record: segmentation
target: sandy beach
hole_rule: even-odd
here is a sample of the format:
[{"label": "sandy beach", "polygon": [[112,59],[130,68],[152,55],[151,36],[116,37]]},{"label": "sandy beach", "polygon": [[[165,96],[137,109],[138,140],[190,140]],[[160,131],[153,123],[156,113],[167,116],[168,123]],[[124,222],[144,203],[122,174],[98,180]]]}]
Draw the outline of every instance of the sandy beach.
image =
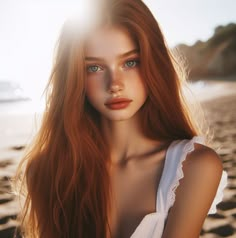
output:
[{"label": "sandy beach", "polygon": [[[209,215],[206,219],[203,226],[200,238],[218,238],[225,237],[236,238],[236,142],[236,82],[209,81],[195,90],[196,97],[200,102],[211,130],[214,132],[213,147],[221,157],[224,169],[228,174],[228,184],[224,192],[224,196],[223,200],[217,207],[217,213],[213,215]],[[15,218],[19,211],[19,206],[12,191],[11,193],[10,180],[14,174],[17,166],[24,152],[26,146],[31,140],[37,129],[35,126],[38,117],[32,114],[10,114],[0,113],[0,238],[12,238],[15,228],[17,225]]]}]

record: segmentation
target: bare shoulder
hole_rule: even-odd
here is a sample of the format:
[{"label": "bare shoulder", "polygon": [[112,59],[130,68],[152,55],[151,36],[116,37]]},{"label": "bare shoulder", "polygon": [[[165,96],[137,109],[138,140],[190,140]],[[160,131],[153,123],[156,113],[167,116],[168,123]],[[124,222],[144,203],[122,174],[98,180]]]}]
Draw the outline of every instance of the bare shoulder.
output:
[{"label": "bare shoulder", "polygon": [[183,169],[184,173],[194,174],[196,172],[201,172],[202,177],[203,176],[212,176],[217,178],[218,177],[222,174],[223,167],[222,162],[218,154],[211,148],[207,146],[201,144],[195,143],[194,145],[195,149],[190,153],[188,154],[186,159],[183,165]]},{"label": "bare shoulder", "polygon": [[[209,196],[209,202],[214,196],[217,190],[222,174],[223,169],[223,165],[221,159],[215,150],[207,146],[201,144],[195,143],[194,145],[195,149],[187,155],[186,159],[183,164],[183,168],[184,178],[180,181],[180,185],[179,190],[181,191],[185,190],[185,192],[189,190],[190,191],[194,191],[199,194],[205,195],[206,197]],[[180,192],[178,193],[179,197],[181,197]],[[178,197],[175,198],[178,199]]]},{"label": "bare shoulder", "polygon": [[173,207],[170,209],[164,233],[162,237],[165,238],[176,238],[185,237],[198,238],[203,224],[206,217],[216,194],[221,177],[223,169],[221,160],[217,153],[212,149],[206,146],[196,143],[194,145],[195,149],[187,155],[187,157],[183,164],[183,169],[184,177],[180,181],[180,183],[176,191],[175,201]]}]

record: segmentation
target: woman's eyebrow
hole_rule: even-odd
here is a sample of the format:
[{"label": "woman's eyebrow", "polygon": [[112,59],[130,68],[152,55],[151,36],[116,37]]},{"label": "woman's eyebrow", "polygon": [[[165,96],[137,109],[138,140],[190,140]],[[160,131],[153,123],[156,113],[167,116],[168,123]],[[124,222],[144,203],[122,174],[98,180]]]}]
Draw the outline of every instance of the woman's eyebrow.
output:
[{"label": "woman's eyebrow", "polygon": [[136,53],[139,53],[139,50],[138,49],[134,49],[132,50],[127,52],[119,55],[116,57],[120,59],[128,56]]},{"label": "woman's eyebrow", "polygon": [[[118,55],[117,58],[120,59],[126,57],[135,53],[139,53],[139,50],[138,49],[134,49],[132,50],[131,50],[122,54]],[[99,57],[86,56],[85,59],[87,61],[104,61],[104,59]]]}]

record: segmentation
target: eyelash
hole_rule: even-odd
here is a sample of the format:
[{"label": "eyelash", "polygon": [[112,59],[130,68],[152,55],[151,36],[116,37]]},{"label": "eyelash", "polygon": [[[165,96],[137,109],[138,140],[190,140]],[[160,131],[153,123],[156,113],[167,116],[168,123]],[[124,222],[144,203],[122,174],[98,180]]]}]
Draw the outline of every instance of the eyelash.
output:
[{"label": "eyelash", "polygon": [[[103,67],[93,64],[95,65],[91,65],[87,66],[87,72],[90,73],[96,73],[100,71],[104,68]],[[130,62],[134,62],[136,64],[133,66],[125,66],[125,68],[134,68],[138,66],[140,62],[141,61],[137,58],[133,59],[130,59],[125,61],[124,65],[125,65]],[[96,67],[101,69],[101,70],[93,71],[91,69],[92,67]]]},{"label": "eyelash", "polygon": [[130,62],[135,62],[135,65],[130,67],[128,65],[128,68],[133,68],[137,66],[138,64],[139,66],[140,61],[137,57],[136,59],[130,59],[125,62],[125,64],[129,63]]},{"label": "eyelash", "polygon": [[[89,65],[89,66],[87,66],[87,71],[88,73],[95,73],[99,71],[93,71],[92,70],[90,71],[90,70],[93,67],[103,68],[98,65]],[[99,70],[100,71],[100,70]]]}]

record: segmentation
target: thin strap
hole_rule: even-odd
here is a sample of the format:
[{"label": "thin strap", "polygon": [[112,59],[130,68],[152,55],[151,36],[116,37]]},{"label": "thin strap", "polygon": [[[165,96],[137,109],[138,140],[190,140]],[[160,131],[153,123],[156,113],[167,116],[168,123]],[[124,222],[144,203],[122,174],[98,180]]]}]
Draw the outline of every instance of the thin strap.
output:
[{"label": "thin strap", "polygon": [[173,178],[173,173],[168,172],[171,171],[173,171],[174,167],[174,163],[170,163],[170,157],[172,157],[172,153],[173,149],[176,145],[179,142],[177,141],[173,141],[168,148],[166,154],[165,162],[161,178],[158,189],[157,193],[156,210],[157,212],[161,212],[161,213],[165,212],[165,206],[167,193],[167,189],[170,185],[171,182]]}]

